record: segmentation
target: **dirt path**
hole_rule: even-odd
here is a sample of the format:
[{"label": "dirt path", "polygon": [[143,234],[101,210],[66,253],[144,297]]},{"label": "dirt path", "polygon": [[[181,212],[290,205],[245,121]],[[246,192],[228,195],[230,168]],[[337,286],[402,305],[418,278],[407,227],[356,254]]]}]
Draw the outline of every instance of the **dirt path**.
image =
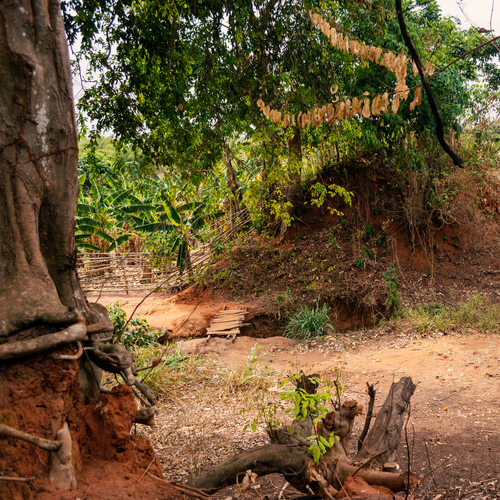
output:
[{"label": "dirt path", "polygon": [[[203,355],[217,354],[226,366],[242,366],[257,341],[265,354],[260,362],[279,373],[296,372],[301,369],[333,378],[336,369],[340,370],[345,398],[357,400],[367,406],[366,382],[377,383],[377,407],[381,406],[394,379],[409,375],[418,385],[412,400],[411,417],[408,432],[412,470],[426,477],[418,497],[430,498],[453,491],[457,496],[478,489],[467,498],[495,498],[488,493],[499,487],[500,469],[500,345],[499,335],[483,335],[472,331],[462,335],[438,333],[424,337],[397,324],[393,327],[336,335],[306,342],[277,337],[258,338],[258,331],[252,332],[252,337],[240,336],[233,342],[222,338],[183,340],[181,349]],[[168,479],[181,479],[243,449],[263,444],[267,440],[263,427],[256,433],[241,434],[241,428],[248,421],[239,414],[244,403],[239,395],[218,396],[216,401],[209,399],[203,387],[186,387],[184,395],[176,402],[164,402],[159,408],[158,425],[149,433]],[[154,296],[138,309],[138,314],[154,326],[165,326],[183,338],[200,336],[224,303],[208,296],[198,301],[185,301],[182,297]],[[120,300],[129,314],[141,299],[135,297],[105,295],[99,302],[106,304]],[[267,490],[271,499],[282,483],[275,479],[262,481],[263,492]],[[398,452],[400,465],[406,468],[408,453],[403,439]],[[354,435],[360,434],[364,419],[358,419]],[[228,489],[227,496],[236,495],[234,490]]]},{"label": "dirt path", "polygon": [[[409,375],[417,384],[411,407],[411,423],[408,430],[413,470],[426,478],[420,493],[421,497],[456,490],[459,495],[477,486],[478,481],[490,480],[489,487],[498,487],[498,483],[490,484],[500,477],[500,348],[498,335],[485,336],[473,332],[459,337],[440,333],[424,338],[406,333],[382,334],[367,332],[356,335],[342,335],[308,343],[277,337],[259,340],[259,344],[267,351],[262,361],[280,371],[304,369],[307,373],[314,372],[333,377],[336,368],[340,369],[345,398],[358,400],[367,407],[366,382],[377,383],[377,399],[376,408],[381,406],[393,380]],[[254,338],[240,337],[232,344],[224,339],[213,339],[207,344],[205,340],[197,339],[183,343],[185,350],[201,354],[216,352],[227,365],[243,364],[255,342]],[[406,468],[407,460],[406,446],[403,441],[399,449],[399,463]],[[357,423],[355,434],[359,436],[363,423],[361,418]],[[428,475],[431,470],[429,464],[438,469],[433,473],[436,483]]]}]

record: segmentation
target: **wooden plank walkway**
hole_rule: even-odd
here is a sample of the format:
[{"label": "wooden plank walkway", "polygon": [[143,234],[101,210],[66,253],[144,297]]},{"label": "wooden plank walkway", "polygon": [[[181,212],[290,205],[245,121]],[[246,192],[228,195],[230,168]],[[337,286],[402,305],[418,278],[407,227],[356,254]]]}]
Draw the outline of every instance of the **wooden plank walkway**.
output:
[{"label": "wooden plank walkway", "polygon": [[212,336],[226,336],[227,339],[232,338],[232,342],[235,342],[236,335],[240,333],[240,327],[250,325],[250,323],[244,323],[245,315],[248,314],[248,310],[236,309],[225,309],[225,305],[222,310],[218,312],[207,329],[207,344]]}]

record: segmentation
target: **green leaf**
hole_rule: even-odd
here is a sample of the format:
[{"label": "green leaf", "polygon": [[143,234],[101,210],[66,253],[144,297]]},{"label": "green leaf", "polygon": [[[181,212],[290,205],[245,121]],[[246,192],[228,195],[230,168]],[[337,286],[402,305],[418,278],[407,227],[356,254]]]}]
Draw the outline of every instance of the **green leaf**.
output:
[{"label": "green leaf", "polygon": [[330,447],[331,446],[329,442],[322,436],[319,436],[320,441],[327,447]]},{"label": "green leaf", "polygon": [[84,213],[95,213],[99,212],[97,210],[94,206],[87,204],[82,203],[78,203],[76,207],[77,215],[79,212]]},{"label": "green leaf", "polygon": [[133,234],[125,234],[116,239],[106,250],[107,253],[111,252],[129,240],[133,237]]},{"label": "green leaf", "polygon": [[157,206],[148,204],[136,204],[132,205],[122,206],[118,209],[128,214],[143,212],[143,211],[154,212],[157,208]]},{"label": "green leaf", "polygon": [[120,204],[124,201],[133,193],[134,189],[135,188],[133,188],[117,193],[113,193],[106,198],[105,203],[107,205],[111,205],[111,204],[115,205],[115,206]]},{"label": "green leaf", "polygon": [[165,224],[164,222],[157,222],[153,223],[149,223],[141,226],[137,226],[133,229],[138,232],[146,232],[165,231],[167,232],[172,231],[173,227],[169,224]]},{"label": "green leaf", "polygon": [[78,230],[80,226],[84,225],[89,226],[100,229],[103,226],[100,222],[93,219],[89,217],[82,217],[76,219],[76,227]]},{"label": "green leaf", "polygon": [[86,173],[84,173],[79,176],[78,181],[80,188],[81,189],[82,189],[86,179]]},{"label": "green leaf", "polygon": [[80,249],[85,249],[92,250],[96,251],[101,252],[101,249],[91,244],[87,243],[77,243],[77,247]]},{"label": "green leaf", "polygon": [[257,429],[257,425],[254,423],[252,423],[251,428],[254,433]]},{"label": "green leaf", "polygon": [[85,234],[81,234],[75,235],[75,241],[78,242],[83,240],[91,236],[93,234],[87,233],[83,233]]},{"label": "green leaf", "polygon": [[188,210],[193,210],[197,208],[199,208],[205,205],[203,202],[191,202],[180,206],[176,209],[179,214]]}]

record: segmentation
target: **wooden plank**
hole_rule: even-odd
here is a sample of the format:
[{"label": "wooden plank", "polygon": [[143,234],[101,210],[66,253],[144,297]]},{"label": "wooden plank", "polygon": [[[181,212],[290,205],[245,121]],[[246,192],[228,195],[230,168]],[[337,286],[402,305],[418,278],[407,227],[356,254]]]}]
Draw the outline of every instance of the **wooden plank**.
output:
[{"label": "wooden plank", "polygon": [[249,312],[245,309],[245,310],[240,309],[236,309],[234,310],[222,310],[217,313],[217,315],[222,314],[228,314],[239,313],[243,313],[245,314]]},{"label": "wooden plank", "polygon": [[224,334],[233,333],[240,333],[240,329],[238,328],[233,328],[226,330],[225,330],[222,328],[211,328],[213,329],[207,328],[207,333],[210,335],[212,335],[212,333],[226,333]]},{"label": "wooden plank", "polygon": [[226,319],[216,319],[212,320],[211,324],[221,324],[235,322],[243,322],[245,318],[243,317],[230,317]]},{"label": "wooden plank", "polygon": [[236,313],[226,314],[222,314],[218,313],[214,318],[215,319],[226,319],[232,317],[245,317],[247,313]]},{"label": "wooden plank", "polygon": [[[210,332],[209,335],[220,336],[222,336],[227,337],[229,332],[230,335],[230,332],[226,331],[224,332]],[[236,333],[231,334],[234,335],[236,335]]]},{"label": "wooden plank", "polygon": [[219,317],[213,318],[212,323],[217,323],[235,321],[244,321],[245,319],[246,318],[242,315],[240,316],[235,316]]},{"label": "wooden plank", "polygon": [[239,328],[244,326],[248,326],[251,324],[246,324],[239,322],[231,322],[233,323],[214,324],[209,327],[208,327],[207,331],[212,329],[220,331],[224,330],[228,330],[234,328]]}]

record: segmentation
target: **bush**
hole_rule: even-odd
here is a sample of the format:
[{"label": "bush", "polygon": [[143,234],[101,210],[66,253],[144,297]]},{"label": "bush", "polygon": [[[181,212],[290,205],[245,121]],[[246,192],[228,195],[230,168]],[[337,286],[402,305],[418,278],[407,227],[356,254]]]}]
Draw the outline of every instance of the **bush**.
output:
[{"label": "bush", "polygon": [[302,306],[291,318],[284,331],[284,336],[290,338],[300,338],[302,339],[315,337],[322,334],[327,328],[332,332],[336,332],[330,321],[330,309],[325,303],[320,308],[319,301],[316,301],[316,308],[310,309],[306,306]]},{"label": "bush", "polygon": [[[121,336],[118,342],[127,347],[138,346],[158,345],[157,339],[159,334],[152,331],[146,319],[134,317],[128,324],[125,330]],[[113,343],[116,343],[119,334],[123,328],[127,320],[126,314],[121,305],[123,301],[118,301],[106,307],[108,311],[110,321],[114,325],[113,338]]]}]

